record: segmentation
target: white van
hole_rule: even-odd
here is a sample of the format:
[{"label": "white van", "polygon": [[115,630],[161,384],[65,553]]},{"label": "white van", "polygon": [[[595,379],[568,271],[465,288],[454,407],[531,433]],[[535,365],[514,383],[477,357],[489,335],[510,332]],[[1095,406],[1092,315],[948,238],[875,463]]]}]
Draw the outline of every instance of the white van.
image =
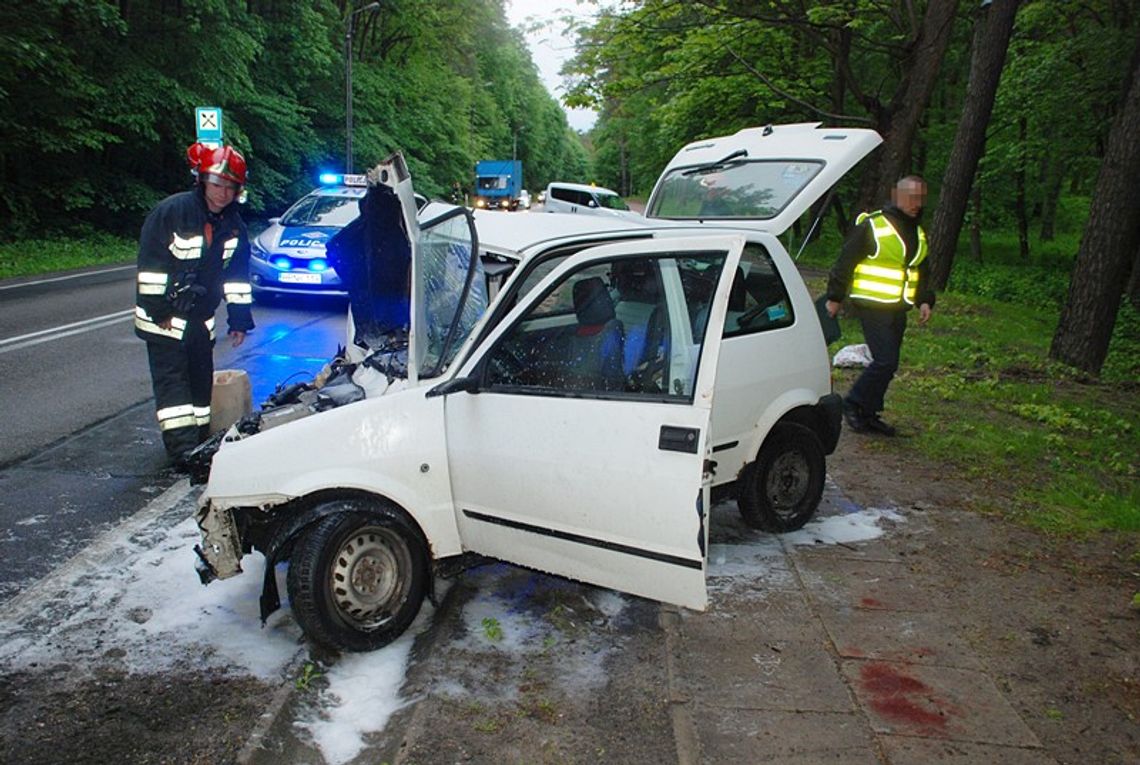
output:
[{"label": "white van", "polygon": [[578,213],[605,215],[613,215],[621,217],[637,216],[614,190],[596,186],[574,183],[554,182],[548,185],[545,192],[544,211],[549,212]]}]

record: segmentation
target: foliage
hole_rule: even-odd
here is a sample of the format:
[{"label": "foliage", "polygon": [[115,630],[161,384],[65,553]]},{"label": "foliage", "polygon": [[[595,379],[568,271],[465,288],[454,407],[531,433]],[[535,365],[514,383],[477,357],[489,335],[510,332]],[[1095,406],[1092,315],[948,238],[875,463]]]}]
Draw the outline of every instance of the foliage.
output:
[{"label": "foliage", "polygon": [[[344,167],[346,109],[344,44],[347,14],[366,4],[336,0],[289,3],[278,0],[186,0],[177,4],[149,0],[127,3],[34,0],[0,6],[0,41],[11,54],[0,59],[0,225],[5,240],[75,231],[77,225],[134,237],[147,211],[159,199],[190,184],[183,151],[194,139],[194,106],[213,105],[223,108],[225,137],[246,155],[250,169],[249,216],[277,214],[312,186],[319,171]],[[457,0],[445,4],[386,0],[379,9],[353,15],[353,94],[354,156],[360,166],[369,166],[397,149],[405,152],[418,190],[439,195],[455,181],[470,187],[475,160],[516,154],[524,160],[528,182],[535,187],[559,176],[578,177],[585,173],[586,153],[555,100],[543,89],[520,34],[507,25],[501,0]]]}]

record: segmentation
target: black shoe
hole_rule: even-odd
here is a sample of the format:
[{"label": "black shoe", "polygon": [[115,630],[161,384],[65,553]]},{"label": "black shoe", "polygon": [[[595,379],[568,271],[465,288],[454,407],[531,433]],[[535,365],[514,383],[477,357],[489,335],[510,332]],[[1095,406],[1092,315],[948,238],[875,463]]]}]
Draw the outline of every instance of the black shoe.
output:
[{"label": "black shoe", "polygon": [[857,405],[844,401],[843,408],[843,413],[844,419],[848,427],[853,431],[859,433],[867,432],[869,428],[867,419]]},{"label": "black shoe", "polygon": [[877,414],[864,419],[865,426],[868,430],[888,437],[896,435],[896,428],[882,420]]}]

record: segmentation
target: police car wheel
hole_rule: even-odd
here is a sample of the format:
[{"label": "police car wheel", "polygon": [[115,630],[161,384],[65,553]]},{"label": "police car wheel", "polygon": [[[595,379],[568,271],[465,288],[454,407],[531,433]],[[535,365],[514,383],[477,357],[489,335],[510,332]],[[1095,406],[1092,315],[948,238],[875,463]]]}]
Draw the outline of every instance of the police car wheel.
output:
[{"label": "police car wheel", "polygon": [[755,461],[748,464],[742,472],[737,491],[738,505],[743,519],[748,525],[768,532],[781,533],[797,530],[804,526],[815,513],[821,499],[825,475],[825,457],[823,448],[816,434],[805,426],[793,423],[778,423],[768,435]]},{"label": "police car wheel", "polygon": [[288,590],[295,618],[311,641],[331,649],[347,651],[370,651],[386,645],[401,635],[418,614],[429,583],[428,547],[419,529],[402,510],[390,505],[373,505],[352,501],[313,524],[295,544],[288,573]]}]

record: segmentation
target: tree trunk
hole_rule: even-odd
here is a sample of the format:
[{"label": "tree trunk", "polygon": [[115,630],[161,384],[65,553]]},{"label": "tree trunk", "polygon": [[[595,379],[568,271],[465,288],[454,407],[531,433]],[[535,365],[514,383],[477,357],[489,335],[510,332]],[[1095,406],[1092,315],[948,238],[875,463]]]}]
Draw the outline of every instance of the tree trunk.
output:
[{"label": "tree trunk", "polygon": [[[929,243],[930,275],[935,289],[944,289],[948,281],[975,174],[985,146],[985,137],[1005,59],[1016,13],[1021,0],[998,0],[981,12],[975,23],[969,79],[963,109],[942,183],[938,205],[934,212]],[[975,216],[974,227],[979,224]]]},{"label": "tree trunk", "polygon": [[938,71],[950,38],[959,0],[939,0],[928,4],[920,32],[913,47],[908,68],[888,106],[877,111],[877,126],[884,139],[875,164],[868,167],[863,177],[858,201],[862,210],[872,209],[890,197],[889,193],[895,182],[909,171],[912,145],[923,113],[928,104],[936,82]]},{"label": "tree trunk", "polygon": [[[982,200],[981,188],[979,184],[975,183],[972,193],[972,203],[973,213],[971,217],[970,234],[970,249],[972,257],[979,263],[983,263],[983,251],[981,238]],[[949,273],[946,274],[948,279]]]},{"label": "tree trunk", "polygon": [[1052,241],[1055,237],[1055,225],[1057,208],[1062,186],[1065,164],[1061,157],[1049,157],[1046,173],[1044,197],[1042,201],[1040,233],[1039,237],[1041,241]]},{"label": "tree trunk", "polygon": [[[1135,199],[1135,184],[1140,175],[1140,63],[1136,63],[1122,106],[1113,122],[1091,202],[1090,213],[1071,278],[1068,297],[1049,351],[1049,357],[1092,374],[1099,374],[1107,353],[1126,280],[1140,252],[1140,208]],[[1140,62],[1140,41],[1133,61]]]},{"label": "tree trunk", "polygon": [[1025,117],[1021,117],[1018,121],[1018,139],[1019,153],[1017,169],[1015,173],[1015,214],[1017,225],[1019,241],[1019,257],[1022,262],[1028,262],[1030,255],[1028,239],[1028,222],[1026,198],[1026,183],[1025,160],[1028,124]]}]

